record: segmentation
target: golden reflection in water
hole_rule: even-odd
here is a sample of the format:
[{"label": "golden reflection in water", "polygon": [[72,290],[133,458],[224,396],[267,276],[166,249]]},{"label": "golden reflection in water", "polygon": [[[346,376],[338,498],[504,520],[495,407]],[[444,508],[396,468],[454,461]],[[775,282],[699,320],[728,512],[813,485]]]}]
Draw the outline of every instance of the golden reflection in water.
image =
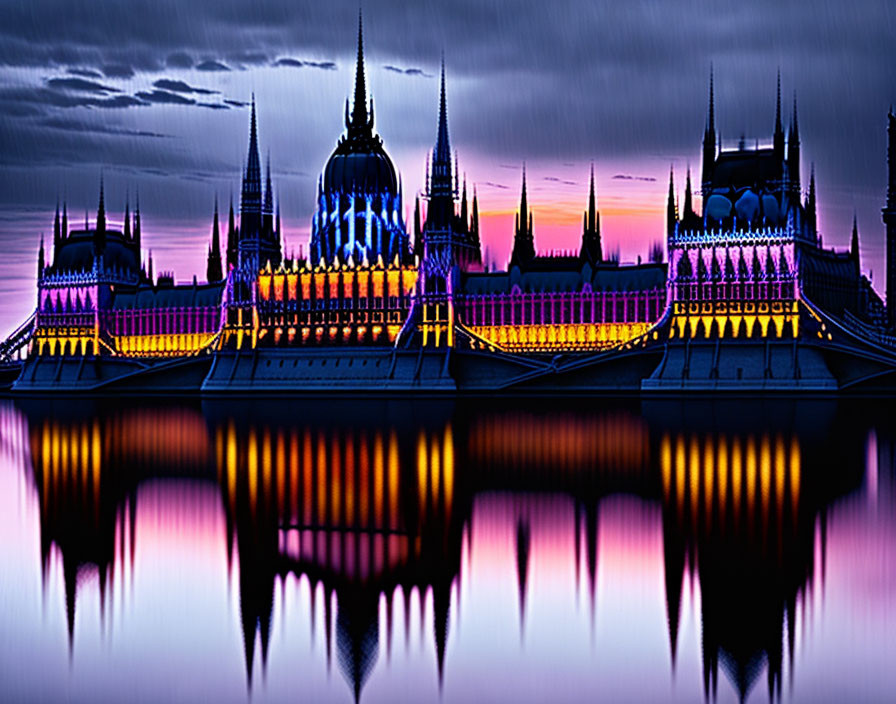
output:
[{"label": "golden reflection in water", "polygon": [[[701,436],[695,433],[688,436],[678,434],[673,441],[667,433],[662,436],[659,449],[660,473],[664,502],[675,507],[677,514],[683,518],[686,506],[693,526],[701,514],[708,530],[715,520],[724,525],[729,519],[737,526],[743,513],[751,526],[756,519],[766,532],[772,522],[782,525],[785,513],[794,514],[799,508],[801,484],[801,456],[799,442],[795,435],[789,438],[780,433],[729,437],[725,434],[708,434]],[[757,507],[761,515],[755,515]]]},{"label": "golden reflection in water", "polygon": [[548,467],[554,472],[563,472],[587,466],[596,466],[611,470],[638,470],[649,462],[649,444],[647,428],[642,418],[624,413],[586,416],[576,416],[565,413],[538,415],[520,412],[481,416],[470,429],[468,444],[470,457],[474,462],[485,465],[492,464],[533,467]]}]

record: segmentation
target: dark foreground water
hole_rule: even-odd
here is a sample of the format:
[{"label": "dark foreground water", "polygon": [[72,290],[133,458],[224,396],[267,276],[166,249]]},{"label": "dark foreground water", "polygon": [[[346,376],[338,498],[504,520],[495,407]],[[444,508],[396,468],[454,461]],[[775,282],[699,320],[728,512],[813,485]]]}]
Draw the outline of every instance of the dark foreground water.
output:
[{"label": "dark foreground water", "polygon": [[891,401],[704,403],[573,401],[438,403],[301,401],[155,404],[116,401],[0,403],[0,700],[15,702],[349,702],[738,701],[893,701],[896,696],[896,422]]}]

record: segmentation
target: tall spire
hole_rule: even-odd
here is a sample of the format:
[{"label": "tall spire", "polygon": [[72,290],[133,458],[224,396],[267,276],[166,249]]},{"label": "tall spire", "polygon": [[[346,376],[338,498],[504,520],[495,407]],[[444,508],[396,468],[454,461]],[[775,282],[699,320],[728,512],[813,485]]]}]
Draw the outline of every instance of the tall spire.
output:
[{"label": "tall spire", "polygon": [[126,195],[126,205],[124,219],[124,236],[126,240],[129,240],[131,237],[130,214],[129,205],[129,195]]},{"label": "tall spire", "polygon": [[134,230],[133,235],[136,248],[139,254],[141,243],[141,217],[140,213],[139,190],[135,194],[135,199]]},{"label": "tall spire", "polygon": [[362,13],[359,8],[358,31],[358,39],[354,99],[350,121],[345,122],[350,134],[364,131],[368,133],[373,126],[373,116],[372,103],[368,114],[368,102],[366,89],[363,44],[363,22]]},{"label": "tall spire", "polygon": [[472,207],[471,226],[472,237],[479,259],[479,263],[481,263],[481,253],[480,249],[481,245],[479,219],[478,199],[476,187],[474,183]]},{"label": "tall spire", "polygon": [[858,264],[860,260],[859,237],[857,222],[857,215],[855,209],[854,212],[850,249],[850,254]]},{"label": "tall spire", "polygon": [[794,91],[793,102],[793,115],[788,138],[788,168],[791,190],[798,198],[801,189],[800,180],[800,146],[796,91]]},{"label": "tall spire", "polygon": [[207,265],[207,282],[213,282],[223,280],[220,240],[219,223],[218,199],[216,193],[215,197],[211,247],[208,254]]},{"label": "tall spire", "polygon": [[[443,56],[441,68],[439,119],[436,145],[433,152],[432,167],[432,189],[435,195],[450,195],[454,190],[451,178],[451,153],[447,121],[446,87],[445,76],[445,65]],[[440,193],[445,188],[446,193]]]},{"label": "tall spire", "polygon": [[717,143],[715,125],[714,102],[714,78],[713,69],[711,65],[710,70],[709,103],[707,120],[703,143],[703,158],[702,181],[704,192],[708,191],[711,185],[716,154]]},{"label": "tall spire", "polygon": [[[38,279],[40,279],[43,275],[45,267],[45,258],[44,237],[42,232],[41,234],[40,245],[39,249],[38,258]],[[57,221],[58,219],[58,212],[57,214]]]},{"label": "tall spire", "polygon": [[667,200],[667,239],[671,239],[675,233],[675,229],[678,218],[677,206],[675,201],[674,178],[674,168],[670,166],[669,186]]},{"label": "tall spire", "polygon": [[461,227],[465,232],[469,229],[468,214],[467,188],[466,181],[466,174],[464,174],[461,198],[461,206],[460,211]]},{"label": "tall spire", "polygon": [[688,165],[686,173],[686,182],[684,204],[683,213],[683,217],[687,218],[693,215],[693,202],[690,166]]},{"label": "tall spire", "polygon": [[237,235],[235,221],[233,193],[231,192],[230,198],[228,227],[227,236],[227,247],[226,260],[228,269],[237,266],[238,260],[238,252]]},{"label": "tall spire", "polygon": [[242,187],[241,214],[241,229],[243,236],[252,235],[258,232],[261,224],[260,219],[262,203],[261,173],[257,134],[257,122],[255,96],[253,92],[251,107],[250,128],[248,156]]},{"label": "tall spire", "polygon": [[594,164],[591,164],[588,208],[584,215],[584,226],[582,240],[582,246],[580,255],[583,259],[587,259],[593,263],[598,263],[602,261],[602,248],[600,234],[599,216],[596,207]]},{"label": "tall spire", "polygon": [[61,229],[60,216],[59,201],[57,196],[57,201],[56,206],[54,224],[54,236],[53,240],[54,250],[59,246],[61,235]]},{"label": "tall spire", "polygon": [[784,133],[782,123],[781,81],[781,75],[780,68],[778,68],[777,77],[776,112],[773,145],[775,155],[778,160],[782,160],[784,156]]},{"label": "tall spire", "polygon": [[811,164],[809,189],[806,201],[806,212],[807,220],[812,236],[816,235],[817,230],[816,189],[814,163]]},{"label": "tall spire", "polygon": [[100,179],[100,190],[96,224],[95,231],[95,243],[97,251],[101,254],[105,246],[105,239],[106,225],[104,199],[104,183],[102,173]]},{"label": "tall spire", "polygon": [[532,216],[528,209],[525,165],[523,163],[521,196],[519,213],[517,214],[513,248],[511,258],[511,263],[524,264],[535,257],[533,228],[532,223]]},{"label": "tall spire", "polygon": [[63,198],[63,207],[61,229],[61,238],[64,239],[68,237],[68,225],[67,206],[67,202],[65,198]]}]

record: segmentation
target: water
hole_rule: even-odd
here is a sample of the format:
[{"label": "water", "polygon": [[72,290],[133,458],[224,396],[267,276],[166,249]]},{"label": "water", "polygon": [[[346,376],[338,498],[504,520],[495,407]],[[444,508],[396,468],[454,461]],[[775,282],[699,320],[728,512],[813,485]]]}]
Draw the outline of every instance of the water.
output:
[{"label": "water", "polygon": [[280,702],[573,702],[589,699],[612,701],[891,701],[896,690],[896,496],[895,423],[885,401],[716,403],[571,401],[435,402],[302,400],[291,402],[3,402],[0,411],[0,699],[15,702]]}]

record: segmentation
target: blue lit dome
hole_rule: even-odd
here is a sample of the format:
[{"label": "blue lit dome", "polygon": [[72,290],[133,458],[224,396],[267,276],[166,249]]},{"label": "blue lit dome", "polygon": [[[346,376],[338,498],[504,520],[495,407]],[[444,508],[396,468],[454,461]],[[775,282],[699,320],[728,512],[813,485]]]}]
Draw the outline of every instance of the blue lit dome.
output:
[{"label": "blue lit dome", "polygon": [[389,157],[382,148],[382,142],[378,137],[363,135],[367,138],[342,139],[327,162],[323,174],[325,192],[356,193],[377,193],[388,192],[394,194],[397,190],[397,179],[395,169]]}]

